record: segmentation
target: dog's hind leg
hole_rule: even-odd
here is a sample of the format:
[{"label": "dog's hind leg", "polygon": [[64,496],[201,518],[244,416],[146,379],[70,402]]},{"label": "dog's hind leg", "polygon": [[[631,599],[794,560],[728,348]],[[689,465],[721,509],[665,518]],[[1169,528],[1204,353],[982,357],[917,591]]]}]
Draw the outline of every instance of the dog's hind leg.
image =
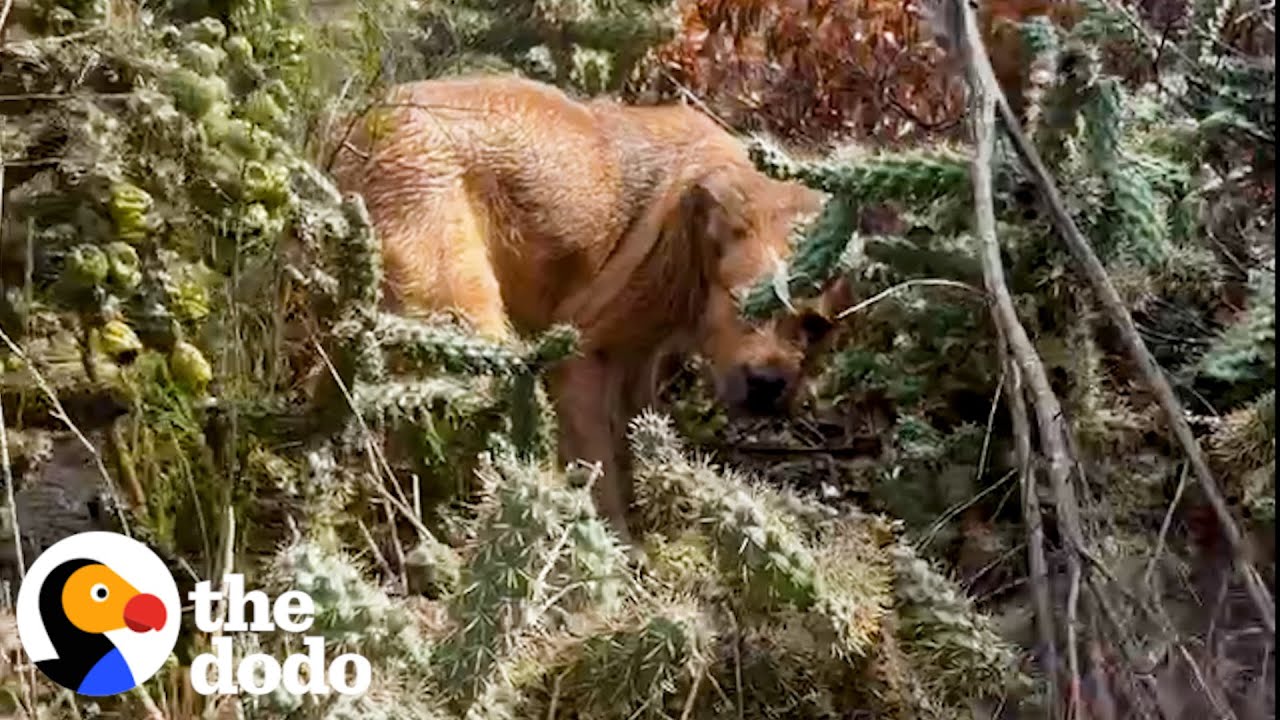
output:
[{"label": "dog's hind leg", "polygon": [[462,181],[402,205],[397,210],[378,214],[390,220],[378,229],[382,233],[388,295],[399,311],[409,314],[453,312],[459,315],[481,335],[494,340],[507,340],[511,333],[499,283],[488,250],[492,222],[485,208],[473,200]]}]

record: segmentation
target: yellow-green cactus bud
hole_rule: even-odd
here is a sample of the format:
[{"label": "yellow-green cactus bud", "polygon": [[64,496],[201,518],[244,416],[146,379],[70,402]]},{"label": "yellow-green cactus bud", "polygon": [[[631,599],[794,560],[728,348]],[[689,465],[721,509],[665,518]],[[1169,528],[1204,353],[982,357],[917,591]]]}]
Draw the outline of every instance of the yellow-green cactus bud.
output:
[{"label": "yellow-green cactus bud", "polygon": [[64,278],[74,287],[78,289],[88,289],[101,284],[106,280],[109,272],[109,262],[106,254],[97,245],[81,244],[72,249],[68,255]]},{"label": "yellow-green cactus bud", "polygon": [[173,96],[176,107],[193,117],[200,118],[204,116],[220,103],[225,102],[228,96],[228,88],[225,80],[217,76],[205,77],[188,68],[179,68],[167,78],[168,91]]},{"label": "yellow-green cactus bud", "polygon": [[285,114],[273,96],[267,90],[257,90],[246,99],[242,114],[244,118],[264,128],[274,130],[282,126],[285,120]]},{"label": "yellow-green cactus bud", "polygon": [[145,238],[152,228],[148,215],[153,205],[152,197],[141,188],[126,182],[115,184],[112,188],[108,209],[115,226],[116,234],[125,241],[137,241]]},{"label": "yellow-green cactus bud", "polygon": [[186,278],[178,283],[170,295],[170,305],[175,316],[183,321],[194,322],[204,319],[210,313],[209,296],[206,288],[193,278]]},{"label": "yellow-green cactus bud", "polygon": [[293,92],[290,89],[283,81],[277,78],[269,81],[264,85],[262,89],[271,95],[282,108],[288,108],[293,106],[295,100]]},{"label": "yellow-green cactus bud", "polygon": [[101,350],[118,361],[127,362],[131,361],[144,347],[132,328],[120,320],[112,320],[103,325],[100,330]]},{"label": "yellow-green cactus bud", "polygon": [[227,54],[235,63],[247,64],[253,60],[253,46],[243,35],[235,35],[228,38],[224,43],[223,47]]},{"label": "yellow-green cactus bud", "polygon": [[189,388],[202,391],[212,379],[212,367],[197,347],[185,341],[178,341],[174,346],[169,356],[169,367],[172,374],[178,382]]},{"label": "yellow-green cactus bud", "polygon": [[255,130],[251,124],[243,120],[234,119],[227,122],[227,133],[221,138],[221,142],[231,151],[247,159],[256,160],[263,160],[266,155],[265,133]]},{"label": "yellow-green cactus bud", "polygon": [[227,36],[227,29],[217,18],[207,17],[187,25],[182,29],[182,35],[184,39],[219,45]]},{"label": "yellow-green cactus bud", "polygon": [[287,202],[289,198],[289,176],[287,168],[265,164],[254,161],[248,161],[245,166],[243,175],[244,179],[246,198],[260,202],[265,206],[271,208],[279,207]]},{"label": "yellow-green cactus bud", "polygon": [[270,234],[275,227],[272,216],[265,206],[260,203],[250,203],[239,217],[240,224],[246,234]]},{"label": "yellow-green cactus bud", "polygon": [[182,65],[202,75],[208,76],[217,73],[225,58],[226,54],[222,49],[202,42],[191,42],[183,46],[179,52],[179,60]]},{"label": "yellow-green cactus bud", "polygon": [[212,143],[219,143],[230,133],[231,111],[228,104],[220,102],[216,104],[205,113],[199,120],[204,130],[206,138]]},{"label": "yellow-green cactus bud", "polygon": [[131,290],[137,287],[141,280],[140,260],[135,249],[127,243],[117,241],[107,245],[105,249],[109,264],[109,280],[118,288],[125,290]]}]

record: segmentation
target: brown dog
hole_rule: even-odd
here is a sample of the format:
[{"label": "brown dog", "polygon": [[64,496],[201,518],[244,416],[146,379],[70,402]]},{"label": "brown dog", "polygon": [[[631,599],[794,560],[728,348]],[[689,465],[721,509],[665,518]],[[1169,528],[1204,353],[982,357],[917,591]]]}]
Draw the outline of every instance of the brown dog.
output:
[{"label": "brown dog", "polygon": [[580,459],[603,464],[604,476],[596,485],[597,506],[627,540],[625,517],[630,495],[625,433],[627,421],[654,400],[656,381],[670,358],[697,351],[710,361],[720,398],[732,412],[782,413],[792,405],[806,352],[831,325],[821,313],[809,310],[753,326],[740,318],[734,295],[774,270],[789,251],[788,238],[795,219],[820,210],[822,195],[801,186],[774,181],[754,169],[741,143],[706,117],[684,106],[632,108],[612,101],[577,102],[550,86],[511,77],[480,77],[417,82],[394,88],[387,103],[362,122],[335,124],[344,139],[331,170],[343,191],[362,193],[383,245],[389,302],[401,313],[456,310],[484,334],[499,340],[513,332],[537,332],[561,321],[575,324],[583,334],[582,354],[561,364],[549,377],[558,417],[561,461]]}]

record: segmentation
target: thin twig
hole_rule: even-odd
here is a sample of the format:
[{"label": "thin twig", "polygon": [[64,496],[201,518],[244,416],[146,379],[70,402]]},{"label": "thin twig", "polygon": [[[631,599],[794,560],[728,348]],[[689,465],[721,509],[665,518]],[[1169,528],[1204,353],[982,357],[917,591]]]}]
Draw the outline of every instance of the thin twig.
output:
[{"label": "thin twig", "polygon": [[1178,649],[1182,657],[1189,667],[1193,676],[1205,697],[1209,700],[1218,716],[1224,720],[1237,720],[1237,716],[1231,708],[1208,683],[1201,668],[1184,645],[1179,644]]},{"label": "thin twig", "polygon": [[919,540],[914,543],[915,549],[919,552],[927,548],[952,519],[975,505],[983,498],[999,489],[1006,482],[1014,477],[1015,472],[1008,472],[1001,479],[978,492],[968,499],[957,503],[949,508],[930,524]]},{"label": "thin twig", "polygon": [[146,714],[144,720],[167,720],[165,715],[151,697],[143,685],[139,685],[134,688],[133,693],[140,701]]},{"label": "thin twig", "polygon": [[4,29],[13,4],[13,0],[4,0],[3,4],[0,8],[0,38],[4,38]]},{"label": "thin twig", "polygon": [[983,296],[983,291],[966,283],[945,279],[925,278],[908,280],[891,287],[838,313],[835,318],[841,319],[860,311],[888,297],[906,289],[917,286],[941,286],[962,289]]},{"label": "thin twig", "polygon": [[25,561],[15,497],[14,479],[12,471],[8,445],[7,429],[2,400],[0,400],[0,470],[3,474],[2,478],[5,485],[5,496],[10,518],[19,579],[23,579],[25,575]]},{"label": "thin twig", "polygon": [[979,481],[985,472],[990,450],[990,442],[993,435],[994,424],[1001,396],[1004,390],[1007,373],[1001,371],[991,400],[977,469],[975,473],[975,481]]},{"label": "thin twig", "polygon": [[744,720],[745,714],[745,704],[742,675],[741,652],[741,640],[740,627],[732,610],[730,608],[729,615],[732,623],[735,687],[737,699],[737,714],[738,720]]},{"label": "thin twig", "polygon": [[[215,605],[215,617],[222,617],[226,609],[228,592],[226,581],[227,576],[234,571],[235,555],[235,541],[236,525],[234,508],[228,504],[225,510],[219,556],[221,560],[219,569],[222,579],[218,584],[220,596]],[[218,714],[218,702],[211,702],[204,707],[201,720],[214,720]],[[210,633],[210,641],[215,640],[223,635],[222,625],[220,625]]]},{"label": "thin twig", "polygon": [[567,669],[556,675],[553,681],[552,691],[547,714],[547,720],[555,720],[563,681],[571,670]]},{"label": "thin twig", "polygon": [[396,574],[378,547],[375,539],[362,519],[356,517],[357,524],[376,562],[381,568],[388,578],[397,576]]},{"label": "thin twig", "polygon": [[[372,434],[356,406],[354,399],[325,351],[319,342],[313,339],[313,343],[343,396],[360,427],[365,437],[367,449],[370,455],[371,468],[375,477],[379,474],[375,457],[381,459],[381,455],[372,440]],[[423,539],[430,540],[435,538],[421,520],[413,514],[413,510],[389,491],[384,483],[376,482],[373,489],[387,502],[405,517]]]},{"label": "thin twig", "polygon": [[1153,592],[1152,584],[1156,566],[1162,554],[1175,510],[1179,504],[1187,483],[1189,468],[1188,464],[1183,466],[1174,495],[1166,511],[1157,539],[1156,545],[1148,562],[1144,575],[1143,585]]},{"label": "thin twig", "polygon": [[[7,429],[2,402],[0,402],[0,468],[3,472],[3,479],[5,486],[6,501],[11,522],[15,556],[19,581],[25,578],[25,561],[15,496],[14,481],[8,447]],[[35,668],[31,666],[29,675],[19,672],[23,695],[21,705],[29,712],[34,710]]]},{"label": "thin twig", "polygon": [[680,718],[680,720],[688,720],[692,717],[692,713],[694,708],[702,680],[707,673],[705,667],[695,675],[694,680],[684,705]]},{"label": "thin twig", "polygon": [[392,549],[399,568],[399,573],[395,576],[398,580],[402,591],[407,593],[409,586],[406,556],[403,545],[399,537],[395,509],[384,505],[384,510],[387,516],[387,520]]}]

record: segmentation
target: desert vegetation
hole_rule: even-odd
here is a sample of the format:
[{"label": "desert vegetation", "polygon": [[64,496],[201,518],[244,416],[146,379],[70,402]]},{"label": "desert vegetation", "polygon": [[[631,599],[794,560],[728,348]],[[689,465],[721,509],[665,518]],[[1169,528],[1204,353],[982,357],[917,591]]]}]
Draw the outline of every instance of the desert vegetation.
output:
[{"label": "desert vegetation", "polygon": [[[877,0],[312,0],[0,0],[0,549],[0,714],[22,718],[1013,718],[1274,718],[1275,5],[1249,0],[902,3]],[[377,126],[379,91],[407,79],[485,72],[521,72],[583,95],[694,104],[745,136],[760,169],[828,192],[824,211],[795,230],[794,257],[742,298],[742,313],[764,318],[842,278],[849,297],[802,414],[784,421],[730,419],[715,405],[693,358],[630,429],[646,563],[631,560],[590,504],[593,466],[559,467],[541,374],[577,348],[573,327],[495,346],[452,319],[410,320],[383,311],[379,244],[360,197],[340,197],[326,174],[332,150],[316,140],[340,116]],[[57,689],[27,663],[12,629],[12,601],[26,564],[60,537],[105,528],[143,539],[163,556],[184,593],[198,581],[240,571],[253,587],[311,593],[328,654],[357,651],[374,662],[374,686],[364,697],[201,696],[187,685],[188,666],[213,640],[187,623],[167,669],[128,695],[97,700]],[[234,651],[289,653],[284,635],[240,633]]]}]

